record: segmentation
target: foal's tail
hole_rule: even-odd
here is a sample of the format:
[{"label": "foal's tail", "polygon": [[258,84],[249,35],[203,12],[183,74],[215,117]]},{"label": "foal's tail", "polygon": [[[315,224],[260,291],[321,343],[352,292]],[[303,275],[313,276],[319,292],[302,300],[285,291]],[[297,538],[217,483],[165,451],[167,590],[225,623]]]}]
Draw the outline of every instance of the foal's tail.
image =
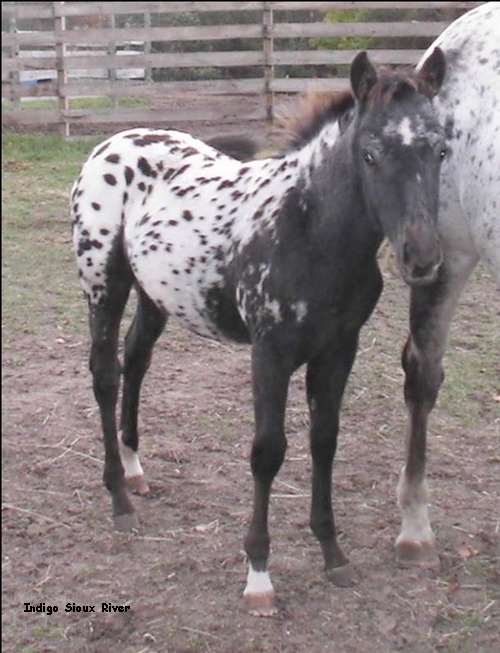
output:
[{"label": "foal's tail", "polygon": [[207,144],[225,154],[241,161],[247,161],[253,159],[256,155],[260,148],[255,140],[247,136],[220,135],[211,138],[205,141]]}]

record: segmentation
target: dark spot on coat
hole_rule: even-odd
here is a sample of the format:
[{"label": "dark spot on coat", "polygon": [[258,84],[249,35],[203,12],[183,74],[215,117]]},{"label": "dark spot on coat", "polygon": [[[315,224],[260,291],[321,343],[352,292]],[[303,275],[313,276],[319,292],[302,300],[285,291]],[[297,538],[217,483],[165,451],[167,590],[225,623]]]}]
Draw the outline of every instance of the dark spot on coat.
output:
[{"label": "dark spot on coat", "polygon": [[101,146],[95,153],[93,157],[94,158],[95,158],[102,154],[110,145],[110,144],[111,143],[107,142]]},{"label": "dark spot on coat", "polygon": [[86,251],[88,251],[94,248],[99,249],[103,248],[103,244],[99,241],[95,239],[92,240],[84,237],[79,240],[78,244],[77,255],[80,256]]},{"label": "dark spot on coat", "polygon": [[171,140],[168,134],[148,134],[140,136],[137,134],[131,136],[135,139],[133,144],[139,147],[143,147],[151,144],[160,143],[169,143]]},{"label": "dark spot on coat", "polygon": [[183,157],[181,158],[186,158],[190,156],[192,156],[198,154],[198,150],[190,146],[189,146],[184,150]]},{"label": "dark spot on coat", "polygon": [[179,197],[183,197],[184,196],[189,192],[195,189],[195,186],[189,186],[185,188],[180,188],[176,193]]},{"label": "dark spot on coat", "polygon": [[133,180],[134,176],[134,171],[130,166],[126,166],[124,170],[125,178],[125,179],[127,186],[131,184]]},{"label": "dark spot on coat", "polygon": [[189,163],[188,163],[186,164],[185,164],[176,170],[174,172],[171,176],[170,178],[173,180],[176,177],[182,174],[191,167]]},{"label": "dark spot on coat", "polygon": [[221,190],[225,188],[229,188],[233,186],[234,186],[234,181],[230,180],[223,180],[219,185],[217,188],[217,190]]},{"label": "dark spot on coat", "polygon": [[104,175],[104,179],[106,182],[107,183],[112,186],[116,185],[117,181],[116,177],[114,175],[107,173]]},{"label": "dark spot on coat", "polygon": [[149,163],[146,158],[141,156],[138,160],[137,165],[140,171],[146,176],[156,178],[158,173],[153,169]]}]

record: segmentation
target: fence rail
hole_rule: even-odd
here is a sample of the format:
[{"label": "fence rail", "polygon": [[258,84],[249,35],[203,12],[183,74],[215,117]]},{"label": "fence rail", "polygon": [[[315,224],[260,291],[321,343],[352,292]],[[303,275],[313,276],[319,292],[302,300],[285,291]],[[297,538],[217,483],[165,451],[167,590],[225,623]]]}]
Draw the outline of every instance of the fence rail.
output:
[{"label": "fence rail", "polygon": [[2,126],[56,130],[65,136],[140,124],[187,127],[201,134],[245,123],[248,128],[272,125],[281,96],[311,90],[324,91],[347,87],[348,64],[360,49],[367,49],[374,62],[382,64],[414,64],[431,41],[456,17],[482,2],[358,2],[2,2]]}]

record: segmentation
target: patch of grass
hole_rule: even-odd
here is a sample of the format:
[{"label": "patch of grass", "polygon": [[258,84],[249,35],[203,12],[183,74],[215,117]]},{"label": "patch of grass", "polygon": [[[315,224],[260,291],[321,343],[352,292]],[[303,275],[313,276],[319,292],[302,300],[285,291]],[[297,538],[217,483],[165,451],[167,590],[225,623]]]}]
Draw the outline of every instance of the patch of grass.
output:
[{"label": "patch of grass", "polygon": [[40,639],[46,639],[55,640],[62,639],[63,635],[60,629],[49,625],[40,624],[35,627],[31,630],[31,634],[33,638]]},{"label": "patch of grass", "polygon": [[[69,109],[90,109],[111,108],[113,105],[112,98],[107,97],[73,98],[69,99]],[[28,110],[49,110],[58,108],[58,100],[55,98],[43,98],[37,99],[25,98],[21,103],[21,108]],[[145,107],[149,107],[151,103],[147,100],[139,97],[124,97],[116,99],[118,106],[126,108]],[[13,108],[13,103],[8,100],[2,100],[2,110],[9,110]]]},{"label": "patch of grass", "polygon": [[463,294],[451,329],[449,346],[444,359],[445,379],[443,383],[437,405],[444,409],[455,419],[467,428],[473,428],[479,419],[491,419],[498,418],[498,401],[497,396],[500,389],[498,374],[500,367],[500,332],[498,328],[498,319],[500,315],[497,304],[493,301],[484,302],[487,296],[484,290],[485,281],[493,283],[480,265],[472,276]]},{"label": "patch of grass", "polygon": [[[5,342],[20,332],[36,333],[41,325],[50,321],[63,331],[70,325],[73,332],[76,326],[84,322],[84,305],[78,284],[71,240],[71,227],[69,219],[69,196],[71,187],[81,165],[94,143],[78,141],[63,141],[57,136],[25,135],[4,133],[2,141],[2,330]],[[103,139],[96,136],[95,143]]]},{"label": "patch of grass", "polygon": [[479,556],[480,557],[473,557],[465,562],[465,573],[475,579],[486,579],[491,569],[491,563],[488,558]]}]

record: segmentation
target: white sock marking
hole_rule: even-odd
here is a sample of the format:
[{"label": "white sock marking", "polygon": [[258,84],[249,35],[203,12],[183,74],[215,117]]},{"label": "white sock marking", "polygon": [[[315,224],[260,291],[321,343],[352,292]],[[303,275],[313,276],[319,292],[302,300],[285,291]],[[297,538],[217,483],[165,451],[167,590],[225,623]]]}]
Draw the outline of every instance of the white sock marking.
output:
[{"label": "white sock marking", "polygon": [[267,594],[274,594],[274,590],[268,571],[255,571],[249,563],[249,567],[246,586],[244,592],[244,596],[250,595]]},{"label": "white sock marking", "polygon": [[404,468],[403,467],[397,488],[397,499],[403,515],[401,532],[396,541],[396,545],[401,541],[421,543],[425,542],[429,543],[434,542],[434,536],[428,516],[427,489],[425,482],[419,485],[412,486],[408,484]]},{"label": "white sock marking", "polygon": [[140,462],[138,454],[129,447],[123,443],[121,431],[119,434],[119,442],[120,454],[125,473],[125,478],[129,478],[139,476],[144,476],[144,472]]}]

